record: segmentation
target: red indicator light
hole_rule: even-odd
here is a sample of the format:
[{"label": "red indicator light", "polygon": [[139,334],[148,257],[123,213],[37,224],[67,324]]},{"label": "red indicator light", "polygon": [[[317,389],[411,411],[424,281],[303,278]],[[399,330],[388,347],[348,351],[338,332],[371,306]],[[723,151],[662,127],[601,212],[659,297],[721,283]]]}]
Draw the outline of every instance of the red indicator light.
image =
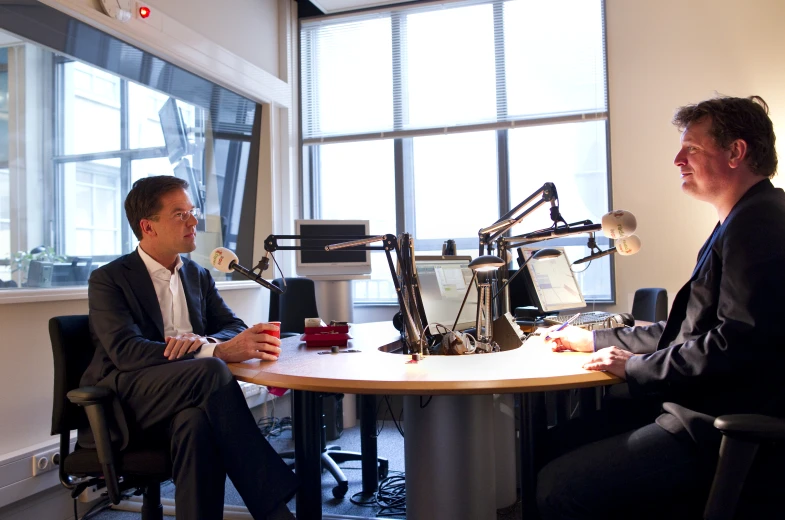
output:
[{"label": "red indicator light", "polygon": [[140,7],[139,9],[139,13],[140,17],[144,19],[149,17],[151,13],[150,9],[147,7]]}]

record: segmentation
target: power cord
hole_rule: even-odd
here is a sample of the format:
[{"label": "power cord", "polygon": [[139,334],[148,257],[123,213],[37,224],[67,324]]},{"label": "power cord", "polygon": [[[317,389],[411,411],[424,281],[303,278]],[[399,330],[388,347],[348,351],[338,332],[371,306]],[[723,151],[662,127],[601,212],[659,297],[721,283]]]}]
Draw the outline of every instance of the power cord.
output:
[{"label": "power cord", "polygon": [[278,417],[269,416],[267,417],[263,417],[257,421],[257,425],[261,431],[265,438],[277,437],[284,431],[292,429],[292,421],[291,417],[278,418]]}]

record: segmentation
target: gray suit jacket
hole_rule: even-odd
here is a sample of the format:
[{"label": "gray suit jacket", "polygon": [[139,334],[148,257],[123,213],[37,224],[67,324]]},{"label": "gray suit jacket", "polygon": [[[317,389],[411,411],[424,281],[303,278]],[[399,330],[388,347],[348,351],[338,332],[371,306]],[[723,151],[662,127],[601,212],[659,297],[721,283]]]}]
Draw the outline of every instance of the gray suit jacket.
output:
[{"label": "gray suit jacket", "polygon": [[765,179],[751,188],[734,207],[722,225],[718,224],[698,255],[698,262],[690,279],[676,295],[667,321],[645,327],[611,329],[594,333],[596,349],[614,345],[642,355],[631,358],[627,364],[626,373],[631,395],[670,401],[669,410],[657,419],[659,425],[676,434],[686,432],[712,450],[721,437],[712,425],[714,416],[732,413],[761,413],[785,415],[785,327],[785,194]]},{"label": "gray suit jacket", "polygon": [[[167,360],[163,354],[165,348],[163,319],[153,284],[145,265],[138,253],[134,251],[96,270],[91,274],[88,288],[89,320],[95,351],[90,365],[81,378],[81,386],[106,386],[117,393],[116,377],[120,372],[133,371],[156,365],[177,362],[195,357],[192,353],[174,361]],[[179,272],[184,290],[193,333],[227,341],[247,328],[243,321],[236,317],[217,292],[214,281],[208,271],[189,259],[183,257],[183,265]],[[118,423],[113,430],[113,437],[121,437],[123,446],[128,442],[128,433],[118,402],[115,407],[115,418]],[[80,444],[84,444],[80,435]]]}]

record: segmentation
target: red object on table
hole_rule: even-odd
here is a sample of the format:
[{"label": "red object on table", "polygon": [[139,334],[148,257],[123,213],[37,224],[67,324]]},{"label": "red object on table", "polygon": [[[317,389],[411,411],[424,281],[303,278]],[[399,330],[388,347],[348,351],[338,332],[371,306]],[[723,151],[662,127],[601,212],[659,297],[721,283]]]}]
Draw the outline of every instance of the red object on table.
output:
[{"label": "red object on table", "polygon": [[307,347],[319,347],[346,346],[351,337],[348,333],[349,329],[349,325],[333,325],[335,326],[312,327],[306,327],[299,340],[305,342]]}]

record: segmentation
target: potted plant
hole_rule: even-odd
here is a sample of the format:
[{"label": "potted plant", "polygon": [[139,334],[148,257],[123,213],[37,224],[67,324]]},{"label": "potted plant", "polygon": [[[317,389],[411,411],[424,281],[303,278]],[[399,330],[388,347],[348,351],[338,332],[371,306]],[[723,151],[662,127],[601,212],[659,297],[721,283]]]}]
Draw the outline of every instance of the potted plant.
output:
[{"label": "potted plant", "polygon": [[20,251],[11,255],[10,267],[12,273],[17,273],[15,277],[19,286],[27,282],[28,272],[31,261],[52,262],[62,262],[66,261],[66,257],[61,255],[57,255],[53,248],[44,246],[40,246],[28,252]]}]

